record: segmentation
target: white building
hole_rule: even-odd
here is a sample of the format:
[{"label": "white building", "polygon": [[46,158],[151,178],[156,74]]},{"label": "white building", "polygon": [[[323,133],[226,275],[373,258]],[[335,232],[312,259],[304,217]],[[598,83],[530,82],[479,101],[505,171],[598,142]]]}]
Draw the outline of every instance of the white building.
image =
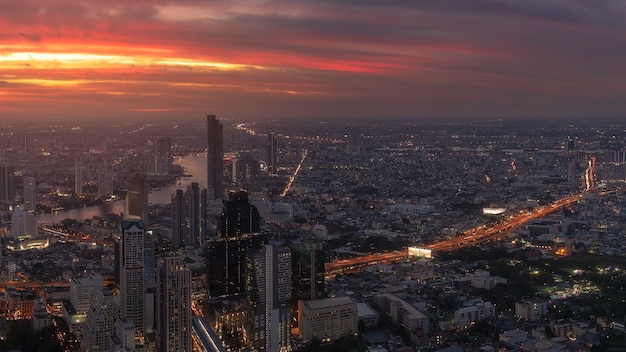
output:
[{"label": "white building", "polygon": [[528,301],[521,302],[515,302],[515,314],[518,318],[523,319],[529,321],[534,321],[538,320],[547,313],[548,303],[538,301],[534,302]]},{"label": "white building", "polygon": [[341,337],[357,333],[358,326],[357,303],[348,297],[338,297],[325,299],[305,301],[298,301],[298,324],[299,332],[304,342],[308,342],[314,339],[318,339],[322,341],[332,341]]},{"label": "white building", "polygon": [[86,321],[83,327],[80,345],[80,351],[85,352],[102,352],[109,351],[109,343],[114,331],[114,324],[119,315],[119,301],[115,300],[120,296],[113,296],[109,290],[101,290],[95,292],[92,304],[88,313]]},{"label": "white building", "polygon": [[495,316],[495,308],[491,302],[480,302],[473,306],[460,308],[454,314],[454,322],[459,328],[463,329],[467,329],[472,323],[483,319],[487,317],[491,317]]}]

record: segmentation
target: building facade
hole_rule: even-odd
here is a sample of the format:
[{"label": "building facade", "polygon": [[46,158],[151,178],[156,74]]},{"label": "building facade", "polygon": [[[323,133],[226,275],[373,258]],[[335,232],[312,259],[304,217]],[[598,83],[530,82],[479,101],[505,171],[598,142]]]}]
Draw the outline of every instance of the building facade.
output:
[{"label": "building facade", "polygon": [[166,257],[158,260],[157,275],[156,325],[157,335],[157,351],[161,352],[172,351],[191,352],[193,347],[191,338],[192,326],[191,293],[191,271],[185,266],[183,257]]},{"label": "building facade", "polygon": [[215,115],[207,115],[207,186],[209,199],[221,199],[224,195],[224,189],[223,170],[224,166],[223,133],[223,125],[217,120]]}]

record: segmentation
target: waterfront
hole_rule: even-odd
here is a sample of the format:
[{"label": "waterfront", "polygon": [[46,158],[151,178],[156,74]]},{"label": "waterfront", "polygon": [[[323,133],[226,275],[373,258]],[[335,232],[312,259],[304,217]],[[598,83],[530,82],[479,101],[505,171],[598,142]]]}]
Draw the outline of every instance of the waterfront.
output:
[{"label": "waterfront", "polygon": [[[154,191],[149,193],[148,200],[149,204],[171,204],[171,195],[178,189],[184,189],[193,182],[198,182],[202,187],[206,187],[206,155],[202,154],[195,154],[176,159],[174,163],[183,167],[185,175],[192,175],[189,177],[184,177],[178,180],[176,184]],[[80,220],[89,219],[95,216],[104,216],[107,214],[121,214],[124,210],[124,200],[119,200],[101,205],[70,209],[51,213],[44,213],[37,216],[39,223],[57,223],[64,219],[68,218]]]}]

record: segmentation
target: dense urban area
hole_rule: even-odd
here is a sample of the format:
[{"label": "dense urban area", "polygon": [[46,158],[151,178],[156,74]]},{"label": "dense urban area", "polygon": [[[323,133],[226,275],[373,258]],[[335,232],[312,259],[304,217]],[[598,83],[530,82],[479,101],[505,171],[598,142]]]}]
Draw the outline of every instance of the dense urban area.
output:
[{"label": "dense urban area", "polygon": [[563,120],[548,121],[498,120],[419,122],[395,121],[235,121],[211,115],[187,120],[146,122],[0,123],[0,313],[0,351],[456,351],[624,351],[626,310],[626,197],[626,122],[619,120]]}]

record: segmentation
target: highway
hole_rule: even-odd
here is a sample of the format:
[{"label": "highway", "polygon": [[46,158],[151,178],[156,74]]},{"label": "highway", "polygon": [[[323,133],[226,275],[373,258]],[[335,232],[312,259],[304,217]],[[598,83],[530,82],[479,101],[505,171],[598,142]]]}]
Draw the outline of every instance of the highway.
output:
[{"label": "highway", "polygon": [[[459,235],[451,239],[441,241],[422,247],[430,250],[434,253],[439,252],[456,250],[493,240],[500,239],[510,231],[530,221],[547,215],[582,199],[584,192],[579,192],[555,201],[548,205],[539,207],[531,211],[523,211],[489,227],[483,225],[466,231]],[[353,258],[329,262],[325,264],[326,277],[331,277],[336,274],[357,271],[369,265],[373,265],[381,263],[389,263],[403,259],[408,256],[408,248],[401,251],[387,253],[366,255]],[[615,192],[617,190],[610,190],[606,191],[598,192],[598,195],[604,195]]]}]

